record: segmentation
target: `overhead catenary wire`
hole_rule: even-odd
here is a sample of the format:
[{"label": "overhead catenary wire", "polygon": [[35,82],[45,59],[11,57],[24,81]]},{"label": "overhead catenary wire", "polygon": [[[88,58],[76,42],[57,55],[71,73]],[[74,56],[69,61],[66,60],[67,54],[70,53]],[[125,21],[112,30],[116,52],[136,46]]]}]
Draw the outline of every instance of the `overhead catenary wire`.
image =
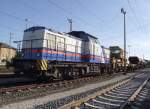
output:
[{"label": "overhead catenary wire", "polygon": [[[105,24],[106,27],[106,25],[109,27],[111,26],[108,26],[109,25],[112,23],[114,23],[112,22],[118,18],[117,16],[121,15],[120,14],[120,10],[117,9],[117,13],[116,11],[113,17],[110,18],[112,19],[106,20],[107,19],[102,19],[102,18],[98,16],[98,14],[90,9],[82,2],[80,1],[82,0],[76,0],[75,4],[76,2],[78,5],[79,6],[82,8],[86,9],[88,12],[90,14],[94,17],[99,21],[100,21],[99,24],[101,25]],[[108,22],[109,22],[110,23],[108,23]],[[107,24],[106,24],[106,23],[107,23]]]},{"label": "overhead catenary wire", "polygon": [[[133,1],[136,3],[134,3],[137,9],[139,9],[140,8],[136,0]],[[142,25],[141,23],[140,28],[141,26],[144,31],[145,32],[146,32],[146,28],[142,26],[143,24]],[[142,21],[143,23],[143,16],[140,15]]]},{"label": "overhead catenary wire", "polygon": [[[39,12],[41,9],[36,8],[30,5],[29,2],[26,2],[22,0],[16,0],[18,4],[22,6],[26,9],[31,9],[29,10],[35,13],[36,13],[36,17],[38,15],[40,15]],[[24,20],[26,23],[26,19],[28,19],[28,23],[32,24],[33,25],[41,25],[43,24],[39,24],[39,21],[37,24],[37,22],[29,20],[31,19],[29,18],[25,18]],[[25,25],[25,27],[26,27],[26,26]]]},{"label": "overhead catenary wire", "polygon": [[[0,10],[0,14],[6,16],[10,18],[12,18],[18,21],[20,21],[26,23],[25,20],[26,19],[28,18],[23,18],[17,16],[13,14],[8,13],[4,11]],[[50,4],[52,4],[64,11],[69,14],[72,13],[70,12],[66,10],[64,10],[66,9],[56,4],[55,2],[50,1],[49,0]],[[87,25],[88,25],[92,25],[90,24],[81,18],[79,17],[75,18],[79,20],[77,21],[79,21]],[[33,22],[32,22],[28,19],[28,22],[34,25],[36,23]],[[12,30],[17,30],[14,28],[9,27],[5,26],[7,27],[8,30],[8,28]],[[31,9],[32,9],[32,8],[31,7]],[[38,24],[36,24],[36,25],[37,25]],[[95,25],[94,24],[94,26],[95,26]],[[92,26],[90,26],[90,27],[91,27]]]},{"label": "overhead catenary wire", "polygon": [[[63,11],[64,13],[66,13],[70,15],[72,14],[72,12],[66,9],[56,3],[53,1],[52,0],[47,0],[49,4],[54,6],[60,9],[60,10]],[[76,16],[76,17],[74,17],[77,20],[87,25],[93,25],[93,24],[90,24],[87,21],[78,16],[78,17]],[[95,26],[95,25],[94,26]]]},{"label": "overhead catenary wire", "polygon": [[14,15],[8,13],[0,10],[0,14],[10,17],[19,21],[24,21],[24,19]]},{"label": "overhead catenary wire", "polygon": [[[3,11],[0,11],[0,14],[2,14],[9,17],[14,19],[18,21],[20,21],[26,23],[25,20],[26,19],[28,19],[28,23],[32,24],[36,24],[32,21],[31,22],[29,18],[25,18],[19,17],[13,14],[8,13]],[[92,28],[96,26],[96,24],[90,23],[81,17],[77,16],[73,17],[75,18],[71,18],[74,20],[75,23],[77,19],[77,22],[79,22],[87,26],[87,27],[91,27],[89,28],[94,30],[96,29]],[[48,0],[49,4],[50,6],[50,4],[53,5],[58,8],[62,11],[70,15],[71,14],[73,13],[71,11],[66,9],[62,6],[58,4],[51,0]],[[37,11],[33,6],[29,5],[24,5],[24,2],[24,1],[15,0],[20,2],[18,3],[23,5],[25,6],[24,7],[30,8],[32,11],[34,8],[34,11]],[[101,33],[103,33],[102,31]],[[98,16],[97,17],[98,19]]]},{"label": "overhead catenary wire", "polygon": [[[19,17],[11,13],[11,14],[7,12],[0,10],[0,14],[8,17],[9,18],[15,19],[16,21],[23,22],[25,27],[25,28],[23,29],[28,29],[26,28],[27,26],[27,22],[29,24],[34,25],[38,25],[38,24],[34,22],[27,18],[25,18]],[[14,27],[12,27],[9,25],[10,26],[6,25],[3,25],[1,24],[3,28],[8,29],[10,31],[14,31],[12,32],[17,31],[14,33],[21,33],[23,30],[22,31],[23,27],[22,29]],[[26,19],[28,19],[28,20],[26,23]],[[20,32],[16,32],[19,31],[20,30]]]},{"label": "overhead catenary wire", "polygon": [[140,26],[140,23],[134,10],[129,0],[127,0],[128,5],[131,11],[134,16],[135,19],[138,25],[139,24]]},{"label": "overhead catenary wire", "polygon": [[113,36],[111,35],[107,35],[107,33],[101,31],[103,31],[103,28],[112,28],[112,25],[110,24],[115,23],[112,21],[117,20],[118,17],[116,17],[120,15],[119,11],[120,12],[118,9],[117,12],[116,11],[113,17],[110,18],[112,19],[106,20],[105,18],[105,20],[98,16],[98,13],[94,12],[96,11],[93,11],[87,7],[84,3],[85,2],[83,2],[80,0],[76,0],[75,4],[76,3],[79,7],[80,5],[81,10],[84,9],[89,13],[87,14],[91,14],[91,16],[97,19],[96,22],[97,20],[97,24],[99,24],[101,28],[100,30],[99,28],[100,34],[103,34],[103,36]]},{"label": "overhead catenary wire", "polygon": [[[4,25],[1,24],[2,27],[0,28],[2,37],[3,36],[8,36],[8,34],[4,31],[10,31],[8,32],[13,31],[13,33],[18,34],[18,35],[22,33],[22,30],[18,31],[19,29],[20,28],[12,27]],[[4,34],[2,34],[2,33],[6,33]]]},{"label": "overhead catenary wire", "polygon": [[100,17],[94,12],[92,11],[83,4],[80,0],[76,0],[76,2],[78,5],[79,6],[80,6],[86,9],[88,12],[89,13],[93,16],[99,21],[101,22],[99,23],[104,23],[104,20]]},{"label": "overhead catenary wire", "polygon": [[[127,0],[128,5],[134,17],[135,20],[137,24],[137,26],[139,25],[139,27],[141,27],[141,22],[139,20],[137,16],[137,15],[134,9],[132,6],[130,2],[130,0]],[[145,29],[144,28],[142,28],[142,31],[141,28],[140,28],[141,32],[144,32],[145,33]],[[144,31],[143,31],[144,30]]]},{"label": "overhead catenary wire", "polygon": [[[0,14],[6,16],[10,18],[12,18],[20,22],[24,22],[24,19],[20,17],[14,15],[1,10],[0,9]],[[8,32],[13,31],[13,33],[18,34],[22,33],[20,32],[22,31],[18,32],[18,30],[21,30],[19,28],[13,27],[6,25],[1,24],[2,28],[2,29],[6,29],[10,31]],[[2,35],[4,36],[8,36],[10,34],[4,34],[6,35]]]},{"label": "overhead catenary wire", "polygon": [[[0,10],[0,14],[6,16],[10,18],[12,18],[18,21],[25,22],[25,20],[26,18],[19,17],[13,14],[11,14],[7,12]],[[32,21],[28,19],[28,23],[29,21],[32,25],[36,25],[37,24]]]},{"label": "overhead catenary wire", "polygon": [[18,2],[17,3],[26,8],[26,7],[32,11],[37,12],[40,10],[34,7],[29,4],[31,2],[26,2],[22,0],[14,0]]},{"label": "overhead catenary wire", "polygon": [[[63,12],[69,15],[73,14],[72,13],[72,12],[59,5],[53,1],[51,0],[47,0],[51,6],[52,5],[53,5],[58,8]],[[82,19],[82,18],[78,16],[74,16],[74,20],[76,20],[82,23],[85,23],[83,24],[89,27],[95,27],[96,25],[92,23],[90,23],[84,19]],[[73,19],[73,18],[72,17],[72,19]]]}]

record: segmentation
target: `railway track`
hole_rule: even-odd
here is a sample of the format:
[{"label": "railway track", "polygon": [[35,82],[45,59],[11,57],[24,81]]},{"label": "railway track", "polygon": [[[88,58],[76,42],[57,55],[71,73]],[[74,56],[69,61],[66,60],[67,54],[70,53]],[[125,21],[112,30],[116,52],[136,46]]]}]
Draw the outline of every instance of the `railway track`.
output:
[{"label": "railway track", "polygon": [[5,78],[8,80],[1,80],[0,85],[0,93],[5,93],[14,92],[18,90],[22,90],[22,91],[24,90],[38,88],[45,87],[49,87],[53,88],[61,86],[67,87],[67,85],[75,83],[75,84],[77,83],[90,82],[94,81],[93,82],[100,80],[103,80],[108,78],[108,79],[113,77],[117,75],[118,75],[118,76],[122,74],[115,74],[113,75],[107,75],[91,77],[92,76],[88,77],[80,78],[72,80],[63,80],[65,81],[56,80],[52,82],[48,83],[50,82],[45,82],[43,83],[39,81],[34,80],[36,79],[24,78],[12,78],[12,80]]},{"label": "railway track", "polygon": [[134,108],[139,109],[148,109],[150,106],[150,79],[147,83],[142,89],[137,96],[134,101],[131,102],[124,107],[127,109],[136,109]]},{"label": "railway track", "polygon": [[[117,76],[117,77],[121,74],[116,74],[118,75],[113,75],[108,77],[107,75],[102,77],[91,77],[81,78],[73,80],[65,81],[61,81],[53,83],[47,83],[37,84],[25,85],[13,87],[4,88],[0,88],[0,107],[10,103],[16,102],[22,100],[30,99],[35,98],[33,99],[38,98],[44,96],[48,94],[56,93],[57,92],[62,92],[71,89],[75,88],[80,87],[87,84],[92,83],[104,81],[111,79],[113,76]],[[103,88],[99,87],[96,89],[88,91],[89,94],[99,90]],[[78,95],[76,96],[72,95],[71,97],[77,99],[78,99]],[[83,97],[87,95],[86,93],[84,96],[81,94],[79,94],[79,96]],[[71,100],[68,96],[67,99]],[[114,83],[113,83],[109,85],[116,84]],[[139,76],[143,74],[143,73],[139,75],[137,76]],[[105,88],[105,87],[106,86],[102,87]],[[62,101],[64,101],[63,98]],[[133,74],[136,75],[138,74]],[[119,80],[118,82],[120,83]],[[122,79],[121,81],[123,81]],[[38,105],[37,108],[38,109]],[[53,109],[52,107],[51,109]],[[61,105],[62,107],[62,104]]]},{"label": "railway track", "polygon": [[41,83],[37,84],[33,84],[25,85],[10,87],[6,88],[2,88],[0,89],[0,93],[9,93],[13,92],[18,91],[30,90],[36,88],[48,87],[55,88],[60,86],[64,86],[65,87],[67,85],[71,84],[86,81],[84,82],[89,81],[93,79],[97,80],[95,79],[97,78],[89,77],[88,77],[86,78],[81,78],[76,80],[62,81],[51,83],[43,83],[39,84]]},{"label": "railway track", "polygon": [[130,109],[129,107],[133,107],[133,105],[139,105],[139,100],[140,102],[142,98],[143,102],[144,97],[140,95],[145,95],[145,99],[148,93],[148,87],[146,90],[146,87],[149,82],[150,74],[146,73],[148,74],[141,74],[135,77],[130,80],[126,81],[122,83],[117,84],[119,85],[114,85],[107,88],[92,95],[90,95],[85,98],[72,102],[61,107],[59,108],[62,109],[124,109],[128,107]]},{"label": "railway track", "polygon": [[69,89],[75,88],[89,83],[93,83],[103,81],[109,79],[111,79],[114,75],[108,77],[108,75],[106,75],[102,77],[97,76],[99,77],[89,77],[81,78],[73,80],[59,81],[58,81],[51,83],[37,83],[25,85],[14,86],[12,87],[0,88],[0,106],[2,106],[2,105],[11,103],[16,102],[20,100],[23,100],[32,98],[36,98],[42,96],[46,96],[44,95],[49,94],[62,91]]}]

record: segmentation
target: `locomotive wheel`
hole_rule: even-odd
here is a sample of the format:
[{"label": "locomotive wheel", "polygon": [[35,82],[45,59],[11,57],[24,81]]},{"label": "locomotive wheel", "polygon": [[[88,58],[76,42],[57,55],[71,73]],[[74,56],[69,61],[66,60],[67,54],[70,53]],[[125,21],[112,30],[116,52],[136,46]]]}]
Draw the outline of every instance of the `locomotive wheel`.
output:
[{"label": "locomotive wheel", "polygon": [[58,75],[58,77],[61,81],[62,79],[63,81],[64,77],[63,73],[59,72]]}]

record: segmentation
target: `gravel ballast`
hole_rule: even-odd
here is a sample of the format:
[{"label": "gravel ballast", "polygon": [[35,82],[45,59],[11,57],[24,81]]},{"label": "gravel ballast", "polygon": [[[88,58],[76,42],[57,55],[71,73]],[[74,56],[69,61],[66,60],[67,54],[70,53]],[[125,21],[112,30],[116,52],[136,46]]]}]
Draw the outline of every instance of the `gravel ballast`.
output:
[{"label": "gravel ballast", "polygon": [[70,96],[82,93],[86,91],[95,90],[93,89],[99,88],[105,86],[109,84],[111,84],[124,79],[132,76],[133,74],[134,76],[134,73],[130,73],[126,75],[120,75],[118,78],[118,76],[113,78],[109,80],[98,83],[90,84],[77,88],[69,90],[63,92],[55,93],[45,96],[33,99],[26,100],[15,103],[10,104],[6,105],[4,105],[1,107],[0,108],[1,109],[29,109],[37,107],[41,105],[46,104],[53,101],[64,98]]}]

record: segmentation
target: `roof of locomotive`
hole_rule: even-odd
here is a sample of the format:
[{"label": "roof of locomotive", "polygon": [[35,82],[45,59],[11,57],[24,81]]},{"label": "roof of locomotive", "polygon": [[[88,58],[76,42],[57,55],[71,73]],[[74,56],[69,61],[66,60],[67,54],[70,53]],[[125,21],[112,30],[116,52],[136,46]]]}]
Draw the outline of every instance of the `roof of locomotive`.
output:
[{"label": "roof of locomotive", "polygon": [[110,46],[110,48],[115,49],[122,49],[118,46]]},{"label": "roof of locomotive", "polygon": [[69,34],[82,39],[85,40],[89,40],[89,38],[95,39],[99,39],[98,38],[91,35],[83,31],[74,31],[67,33]]},{"label": "roof of locomotive", "polygon": [[[98,38],[87,33],[83,31],[74,31],[67,33],[68,34],[82,39],[85,39],[87,36],[94,39],[98,39]],[[58,32],[52,29],[47,28],[43,26],[33,26],[35,27],[31,27],[23,31],[26,32],[33,31],[37,30],[46,29],[53,32],[61,34],[65,34],[65,33]]]},{"label": "roof of locomotive", "polygon": [[71,37],[73,37],[77,39],[82,40],[83,38],[78,37],[67,33],[63,33],[56,31],[52,29],[47,28],[42,26],[33,26],[35,27],[31,27],[25,30],[24,31],[24,32],[28,32],[33,31],[45,29],[54,33],[56,33],[62,35],[67,35]]},{"label": "roof of locomotive", "polygon": [[24,32],[28,32],[37,30],[46,29],[46,27],[40,26],[33,26],[35,27],[31,27],[25,30],[24,31]]},{"label": "roof of locomotive", "polygon": [[47,28],[43,26],[34,26],[29,28],[25,30],[24,31],[24,32],[28,32],[33,31],[45,29],[55,33],[64,34],[66,33],[62,33],[49,28]]}]

